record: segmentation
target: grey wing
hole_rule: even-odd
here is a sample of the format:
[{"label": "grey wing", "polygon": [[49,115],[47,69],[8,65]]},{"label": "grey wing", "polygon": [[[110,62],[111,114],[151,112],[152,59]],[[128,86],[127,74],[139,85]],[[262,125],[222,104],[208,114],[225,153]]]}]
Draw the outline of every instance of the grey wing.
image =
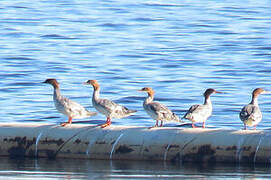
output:
[{"label": "grey wing", "polygon": [[192,113],[198,111],[200,111],[201,108],[200,107],[202,106],[198,105],[192,105],[188,111],[188,112]]},{"label": "grey wing", "polygon": [[63,104],[65,109],[68,109],[66,110],[71,112],[78,113],[80,114],[82,111],[85,111],[85,108],[81,105],[76,102],[73,101],[65,97],[64,98],[63,96],[61,100]]},{"label": "grey wing", "polygon": [[117,106],[121,106],[117,104],[110,100],[106,99],[99,99],[98,101],[98,105],[99,104],[104,107],[107,111],[112,112]]},{"label": "grey wing", "polygon": [[242,121],[244,121],[250,118],[254,120],[261,119],[262,117],[262,115],[259,108],[257,106],[251,105],[246,105],[248,106],[244,106],[240,112],[239,116]]},{"label": "grey wing", "polygon": [[154,103],[151,103],[149,107],[150,107],[152,111],[156,112],[157,115],[161,118],[166,119],[168,120],[173,118],[173,116],[172,118],[173,112],[170,110],[164,105],[157,102],[152,102]]},{"label": "grey wing", "polygon": [[192,105],[184,116],[185,119],[187,115],[194,112],[195,111],[201,106],[199,105]]},{"label": "grey wing", "polygon": [[248,105],[246,106],[244,106],[240,112],[239,115],[239,119],[240,117],[241,121],[243,121],[247,120],[250,115],[252,111],[252,107],[251,109]]},{"label": "grey wing", "polygon": [[239,114],[239,116],[241,120],[241,121],[245,121],[252,115],[254,110],[254,106],[252,105],[247,105],[243,107]]},{"label": "grey wing", "polygon": [[211,109],[204,105],[193,105],[193,107],[192,105],[186,114],[185,114],[184,118],[187,119],[191,120],[192,121],[204,122],[211,114],[209,113],[211,113]]},{"label": "grey wing", "polygon": [[166,112],[165,109],[165,107],[161,104],[157,102],[153,102],[151,103],[150,103],[148,107],[149,109],[157,114],[159,113]]}]

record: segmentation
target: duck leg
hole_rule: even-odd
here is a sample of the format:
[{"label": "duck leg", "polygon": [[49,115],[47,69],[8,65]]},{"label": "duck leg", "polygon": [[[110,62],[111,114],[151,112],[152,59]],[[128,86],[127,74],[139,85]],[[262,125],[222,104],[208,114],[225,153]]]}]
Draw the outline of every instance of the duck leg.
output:
[{"label": "duck leg", "polygon": [[254,130],[256,130],[256,126],[258,125],[254,125]]},{"label": "duck leg", "polygon": [[247,128],[245,123],[244,126],[244,130],[248,129]]},{"label": "duck leg", "polygon": [[69,117],[68,122],[62,123],[61,126],[63,126],[63,127],[69,124],[72,124],[72,117]]},{"label": "duck leg", "polygon": [[163,125],[163,121],[161,119],[160,127],[164,126]]},{"label": "duck leg", "polygon": [[158,127],[158,120],[156,120],[156,122],[155,126],[150,127],[147,129],[155,128],[153,127]]},{"label": "duck leg", "polygon": [[192,121],[192,128],[196,128],[196,127]]},{"label": "duck leg", "polygon": [[112,123],[110,118],[108,116],[106,122],[106,123],[101,125],[101,128],[104,128],[111,125],[111,123]]},{"label": "duck leg", "polygon": [[205,120],[202,125],[202,128],[205,128]]},{"label": "duck leg", "polygon": [[159,121],[157,120],[156,119],[156,123],[154,127],[158,127],[158,125]]}]

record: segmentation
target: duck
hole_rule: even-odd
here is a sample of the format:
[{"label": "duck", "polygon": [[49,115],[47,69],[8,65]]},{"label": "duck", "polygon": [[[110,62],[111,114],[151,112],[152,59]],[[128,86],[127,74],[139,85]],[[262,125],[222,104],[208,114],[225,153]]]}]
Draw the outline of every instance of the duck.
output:
[{"label": "duck", "polygon": [[269,92],[267,91],[262,88],[257,88],[253,90],[252,94],[252,98],[251,102],[247,105],[244,106],[241,110],[239,114],[239,117],[241,121],[242,121],[244,125],[244,128],[246,131],[247,127],[247,126],[252,127],[253,125],[254,129],[255,130],[256,130],[256,126],[261,122],[262,118],[262,114],[258,104],[258,96],[261,94],[265,94]]},{"label": "duck", "polygon": [[214,90],[216,89],[209,88],[203,94],[205,99],[203,104],[200,104],[192,105],[183,117],[185,119],[192,121],[192,128],[193,128],[197,127],[193,124],[196,123],[202,123],[202,128],[205,128],[205,123],[208,118],[212,115],[212,103],[210,97],[212,94],[219,93],[223,93],[219,91]]},{"label": "duck", "polygon": [[[156,121],[155,125],[152,127],[158,127],[158,125],[160,120],[160,124],[159,126],[162,127],[164,121],[170,121],[181,122],[180,118],[174,113],[164,105],[158,102],[154,101],[153,102],[154,98],[155,91],[150,87],[145,87],[137,91],[143,92],[147,92],[148,96],[147,97],[144,101],[143,103],[143,107],[144,109],[151,118]],[[151,126],[150,128],[152,128]]]},{"label": "duck", "polygon": [[68,121],[64,123],[61,124],[61,126],[65,126],[69,124],[72,124],[72,119],[78,119],[85,118],[96,115],[97,113],[86,110],[83,106],[61,95],[60,86],[59,82],[55,79],[46,79],[43,83],[49,84],[53,86],[54,89],[53,98],[55,106],[56,109],[61,113],[67,116],[68,116]]},{"label": "duck", "polygon": [[134,113],[138,111],[134,110],[131,110],[124,106],[118,104],[108,99],[104,99],[100,98],[100,86],[97,80],[89,80],[84,83],[86,85],[92,85],[94,90],[93,92],[92,99],[92,104],[95,109],[102,114],[106,116],[106,122],[100,126],[102,127],[100,128],[104,128],[111,125],[112,121],[112,118],[116,118],[119,119],[127,117],[134,114]]}]

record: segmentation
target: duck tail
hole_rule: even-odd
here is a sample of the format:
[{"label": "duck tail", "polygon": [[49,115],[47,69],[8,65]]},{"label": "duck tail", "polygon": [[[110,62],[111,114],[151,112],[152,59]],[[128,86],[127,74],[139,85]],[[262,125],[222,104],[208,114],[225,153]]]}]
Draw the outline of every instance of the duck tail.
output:
[{"label": "duck tail", "polygon": [[174,121],[181,122],[183,121],[179,118],[179,116],[174,113],[173,112],[172,117],[174,120]]},{"label": "duck tail", "polygon": [[94,116],[98,114],[97,112],[93,112],[87,111],[88,115],[90,116]]},{"label": "duck tail", "polygon": [[129,110],[128,108],[127,113],[131,114],[137,112],[137,110]]},{"label": "duck tail", "polygon": [[192,114],[190,113],[186,113],[183,117],[182,119],[186,119],[191,120],[192,118]]}]

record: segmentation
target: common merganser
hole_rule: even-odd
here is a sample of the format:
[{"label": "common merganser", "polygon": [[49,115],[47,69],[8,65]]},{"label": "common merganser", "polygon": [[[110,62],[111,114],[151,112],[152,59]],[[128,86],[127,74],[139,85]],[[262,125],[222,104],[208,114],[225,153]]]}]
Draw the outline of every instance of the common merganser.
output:
[{"label": "common merganser", "polygon": [[67,116],[68,116],[68,122],[62,123],[61,126],[66,126],[67,124],[71,124],[73,118],[78,119],[85,118],[91,116],[93,116],[97,114],[96,112],[91,112],[85,109],[84,107],[77,103],[61,95],[60,88],[60,86],[56,79],[46,79],[43,83],[51,84],[54,87],[54,91],[53,98],[56,109],[61,113]]},{"label": "common merganser", "polygon": [[111,119],[114,118],[122,118],[127,117],[131,115],[136,112],[138,111],[134,110],[129,110],[129,109],[110,100],[106,99],[101,99],[100,96],[100,87],[97,80],[89,80],[83,84],[90,85],[92,85],[94,89],[92,99],[92,103],[96,110],[103,114],[107,117],[106,123],[101,125],[102,128],[106,127],[111,125]]},{"label": "common merganser", "polygon": [[262,119],[262,114],[258,104],[258,96],[261,94],[268,93],[268,92],[261,88],[256,88],[252,93],[252,99],[250,103],[248,105],[244,106],[240,112],[239,116],[241,120],[244,124],[244,128],[246,131],[247,127],[248,126],[254,126],[255,131],[258,124]]},{"label": "common merganser", "polygon": [[143,104],[143,108],[152,119],[156,120],[156,123],[154,127],[156,127],[158,126],[158,122],[161,121],[160,123],[160,127],[164,126],[163,125],[163,121],[173,121],[180,122],[180,120],[178,116],[170,110],[164,105],[158,102],[153,101],[154,99],[154,91],[152,88],[148,87],[145,87],[140,90],[137,91],[139,91],[148,93],[148,97],[145,100]]},{"label": "common merganser", "polygon": [[205,128],[205,123],[208,118],[212,115],[212,103],[210,97],[211,94],[219,93],[223,93],[215,90],[216,89],[208,88],[204,93],[205,101],[204,99],[204,104],[200,105],[199,104],[195,105],[192,105],[188,111],[184,116],[183,118],[187,119],[191,121],[192,121],[192,127],[195,128],[195,127],[194,123],[198,123],[199,122],[203,123],[202,127]]}]

